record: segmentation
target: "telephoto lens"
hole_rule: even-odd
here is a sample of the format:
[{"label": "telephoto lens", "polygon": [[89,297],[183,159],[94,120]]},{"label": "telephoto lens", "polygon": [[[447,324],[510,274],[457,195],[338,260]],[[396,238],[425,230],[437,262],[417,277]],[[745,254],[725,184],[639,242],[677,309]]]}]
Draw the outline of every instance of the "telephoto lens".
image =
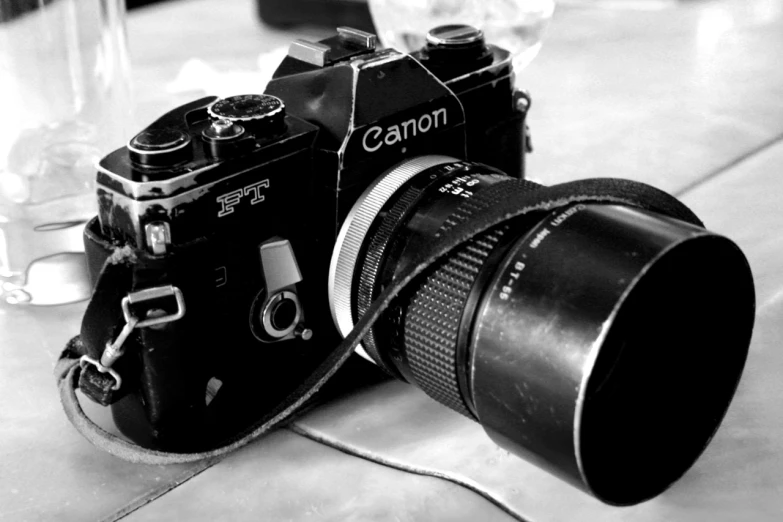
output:
[{"label": "telephoto lens", "polygon": [[[656,496],[684,474],[706,447],[725,414],[741,376],[752,331],[755,303],[752,275],[744,255],[732,241],[696,225],[623,204],[573,203],[550,210],[530,213],[491,228],[458,247],[423,274],[395,300],[361,343],[364,354],[392,375],[417,386],[440,403],[480,423],[494,442],[611,505],[631,505]],[[333,319],[345,337],[377,296],[425,250],[464,221],[477,219],[500,198],[542,189],[530,181],[508,182],[509,178],[491,167],[441,156],[425,156],[408,160],[380,176],[356,202],[341,228],[330,265],[329,296]]]}]

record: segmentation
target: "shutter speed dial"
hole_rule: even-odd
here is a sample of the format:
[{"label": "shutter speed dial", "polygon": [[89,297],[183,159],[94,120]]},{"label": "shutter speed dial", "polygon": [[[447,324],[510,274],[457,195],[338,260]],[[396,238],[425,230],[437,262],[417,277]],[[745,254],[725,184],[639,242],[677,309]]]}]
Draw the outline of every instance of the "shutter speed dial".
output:
[{"label": "shutter speed dial", "polygon": [[274,96],[263,94],[250,94],[233,96],[218,100],[208,108],[208,115],[215,120],[210,128],[206,130],[214,135],[213,139],[221,137],[221,133],[231,136],[236,133],[236,127],[247,129],[258,137],[272,136],[281,132],[285,129],[285,106],[281,99]]}]

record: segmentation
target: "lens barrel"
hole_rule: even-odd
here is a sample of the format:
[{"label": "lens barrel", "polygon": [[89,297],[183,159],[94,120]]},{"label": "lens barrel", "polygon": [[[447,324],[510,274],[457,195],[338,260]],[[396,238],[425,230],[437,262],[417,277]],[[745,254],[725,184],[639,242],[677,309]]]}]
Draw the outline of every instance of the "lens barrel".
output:
[{"label": "lens barrel", "polygon": [[[732,241],[704,229],[654,213],[617,205],[576,204],[549,212],[540,212],[491,229],[456,249],[400,295],[363,342],[367,354],[390,373],[417,386],[443,404],[481,423],[488,435],[500,445],[610,504],[633,505],[661,493],[693,464],[716,431],[741,377],[752,330],[755,298],[751,273],[744,255]],[[343,308],[351,311],[338,325],[345,336],[370,303],[418,254],[461,221],[477,218],[475,213],[500,192],[537,190],[541,186],[525,181],[499,191],[491,188],[507,178],[487,166],[440,157],[417,158],[380,177],[394,177],[404,165],[407,178],[382,197],[372,186],[357,202],[352,214],[366,213],[360,233],[349,215],[340,236],[356,235],[351,242],[337,242],[331,272],[339,272],[338,256],[352,259]]]}]

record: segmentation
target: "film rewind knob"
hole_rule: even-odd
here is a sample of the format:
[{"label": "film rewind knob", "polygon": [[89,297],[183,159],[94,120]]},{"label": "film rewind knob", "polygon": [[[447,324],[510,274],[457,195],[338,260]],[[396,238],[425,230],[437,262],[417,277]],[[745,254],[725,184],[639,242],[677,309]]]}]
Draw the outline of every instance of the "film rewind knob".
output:
[{"label": "film rewind knob", "polygon": [[190,135],[179,129],[170,127],[148,129],[139,133],[128,142],[127,147],[131,161],[137,164],[149,167],[156,167],[169,166],[184,161],[189,160],[192,156]]}]

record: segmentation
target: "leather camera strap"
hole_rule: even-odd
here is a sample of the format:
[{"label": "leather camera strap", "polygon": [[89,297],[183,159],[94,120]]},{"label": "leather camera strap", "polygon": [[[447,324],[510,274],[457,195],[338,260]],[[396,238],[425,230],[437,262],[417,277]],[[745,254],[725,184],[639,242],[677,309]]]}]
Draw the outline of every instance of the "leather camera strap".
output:
[{"label": "leather camera strap", "polygon": [[78,337],[73,339],[66,348],[56,366],[55,371],[62,402],[66,415],[79,432],[97,447],[129,462],[159,465],[190,462],[220,457],[258,438],[288,419],[330,379],[349,357],[362,339],[397,295],[419,275],[460,245],[477,235],[504,222],[532,212],[550,211],[563,206],[578,203],[618,204],[652,211],[700,226],[704,226],[691,211],[674,197],[645,184],[626,180],[602,178],[570,182],[520,194],[507,184],[521,183],[513,179],[490,187],[485,191],[494,191],[494,197],[488,198],[485,210],[473,219],[458,225],[415,262],[411,263],[394,284],[386,288],[374,302],[345,339],[295,391],[251,427],[228,440],[220,447],[196,453],[173,453],[144,448],[107,432],[90,420],[83,411],[76,395],[80,372],[79,359],[73,357],[78,353],[84,353]]}]

